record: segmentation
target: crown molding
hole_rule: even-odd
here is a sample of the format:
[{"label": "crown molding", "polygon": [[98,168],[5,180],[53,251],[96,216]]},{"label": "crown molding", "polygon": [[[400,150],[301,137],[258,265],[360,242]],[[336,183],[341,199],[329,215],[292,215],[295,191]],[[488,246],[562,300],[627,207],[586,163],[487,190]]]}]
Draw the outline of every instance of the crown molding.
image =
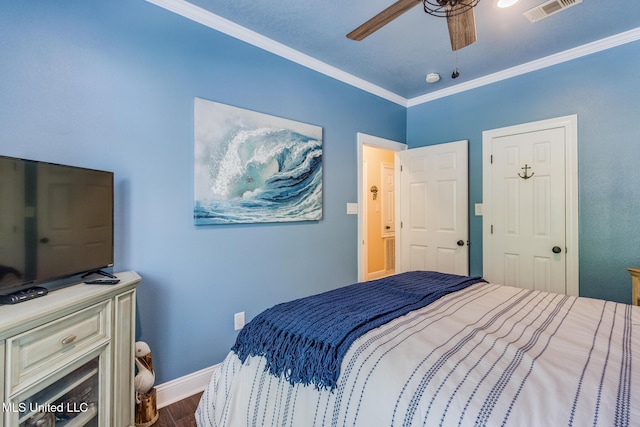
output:
[{"label": "crown molding", "polygon": [[355,87],[407,108],[518,76],[622,45],[640,40],[640,27],[542,58],[443,89],[423,95],[408,99],[390,91],[287,46],[210,12],[184,0],[146,0],[146,1],[191,20],[284,58],[318,72]]},{"label": "crown molding", "polygon": [[625,44],[640,40],[640,27],[637,28],[552,55],[535,60],[485,76],[466,82],[407,100],[407,107],[411,107],[462,92],[497,82],[569,61],[595,53],[616,47]]},{"label": "crown molding", "polygon": [[228,20],[183,0],[146,0],[146,1],[191,20],[267,51],[318,72],[405,107],[407,106],[407,99],[390,91],[314,58]]}]

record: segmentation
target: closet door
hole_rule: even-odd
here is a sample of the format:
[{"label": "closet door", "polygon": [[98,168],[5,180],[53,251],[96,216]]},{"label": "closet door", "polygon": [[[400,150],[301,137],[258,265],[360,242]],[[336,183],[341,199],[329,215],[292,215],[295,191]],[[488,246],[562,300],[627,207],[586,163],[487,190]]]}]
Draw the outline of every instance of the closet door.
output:
[{"label": "closet door", "polygon": [[565,271],[565,184],[564,130],[559,128],[493,138],[492,144],[493,162],[491,168],[492,199],[491,204],[494,208],[492,219],[493,281],[507,285],[566,294]]}]

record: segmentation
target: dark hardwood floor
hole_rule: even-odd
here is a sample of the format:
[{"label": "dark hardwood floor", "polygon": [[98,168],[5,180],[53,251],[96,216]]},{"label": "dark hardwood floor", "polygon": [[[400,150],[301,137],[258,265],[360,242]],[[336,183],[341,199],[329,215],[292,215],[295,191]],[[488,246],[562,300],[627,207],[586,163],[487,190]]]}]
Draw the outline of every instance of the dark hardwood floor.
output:
[{"label": "dark hardwood floor", "polygon": [[198,394],[174,403],[168,406],[159,409],[159,418],[153,425],[153,427],[196,427],[196,424],[194,414],[202,393],[198,393]]}]

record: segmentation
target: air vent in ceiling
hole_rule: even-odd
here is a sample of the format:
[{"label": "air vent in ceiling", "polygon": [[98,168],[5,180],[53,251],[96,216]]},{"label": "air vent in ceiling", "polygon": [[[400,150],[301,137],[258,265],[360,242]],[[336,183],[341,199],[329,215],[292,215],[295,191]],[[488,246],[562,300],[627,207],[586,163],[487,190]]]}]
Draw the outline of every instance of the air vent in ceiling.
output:
[{"label": "air vent in ceiling", "polygon": [[551,0],[525,12],[524,11],[524,16],[531,22],[536,22],[549,16],[566,9],[577,4],[582,3],[583,0]]}]

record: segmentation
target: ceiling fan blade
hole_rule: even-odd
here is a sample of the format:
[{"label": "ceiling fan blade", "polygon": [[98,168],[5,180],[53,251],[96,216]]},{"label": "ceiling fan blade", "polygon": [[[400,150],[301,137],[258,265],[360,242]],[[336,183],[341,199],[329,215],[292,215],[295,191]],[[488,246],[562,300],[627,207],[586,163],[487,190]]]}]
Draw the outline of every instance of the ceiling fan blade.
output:
[{"label": "ceiling fan blade", "polygon": [[456,8],[464,6],[462,4],[458,3],[447,16],[447,21],[452,49],[454,51],[461,49],[473,43],[477,40],[475,21],[473,8],[469,8],[462,12],[456,13]]},{"label": "ceiling fan blade", "polygon": [[354,30],[347,34],[347,38],[358,41],[362,40],[399,16],[423,1],[420,0],[399,0]]}]

